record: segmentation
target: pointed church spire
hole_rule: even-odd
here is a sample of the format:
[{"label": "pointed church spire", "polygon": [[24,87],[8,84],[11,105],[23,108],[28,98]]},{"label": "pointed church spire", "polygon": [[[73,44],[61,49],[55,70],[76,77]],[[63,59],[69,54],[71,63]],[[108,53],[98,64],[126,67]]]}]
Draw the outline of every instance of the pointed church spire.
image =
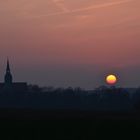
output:
[{"label": "pointed church spire", "polygon": [[9,59],[7,59],[7,63],[6,72],[10,72],[10,68]]},{"label": "pointed church spire", "polygon": [[10,68],[9,59],[7,59],[7,64],[5,78],[5,84],[9,84],[12,83],[12,75],[10,71]]}]

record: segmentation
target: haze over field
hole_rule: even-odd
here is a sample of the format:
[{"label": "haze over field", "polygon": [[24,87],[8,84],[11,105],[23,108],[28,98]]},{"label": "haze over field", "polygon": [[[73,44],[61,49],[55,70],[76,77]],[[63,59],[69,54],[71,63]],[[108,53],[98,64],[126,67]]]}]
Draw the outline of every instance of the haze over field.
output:
[{"label": "haze over field", "polygon": [[139,74],[140,70],[140,24],[140,0],[62,0],[3,0],[0,5],[0,73],[0,79],[2,82],[5,69],[6,59],[8,55],[11,63],[11,68],[16,81],[25,81],[42,85],[62,86],[63,87],[72,86],[74,87],[79,86],[85,88],[92,88],[104,84],[104,76],[109,73],[116,73],[120,78],[118,85],[123,86],[140,86],[140,78]]}]

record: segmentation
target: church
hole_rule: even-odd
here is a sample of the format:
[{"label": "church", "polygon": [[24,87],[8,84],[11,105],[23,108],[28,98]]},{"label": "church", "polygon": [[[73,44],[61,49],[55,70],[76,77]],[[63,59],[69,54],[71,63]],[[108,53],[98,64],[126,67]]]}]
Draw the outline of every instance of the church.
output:
[{"label": "church", "polygon": [[7,64],[6,71],[4,78],[4,83],[0,83],[0,92],[5,92],[20,93],[25,93],[27,90],[27,83],[25,82],[13,82],[13,77],[11,73],[10,67],[9,60],[7,60]]}]

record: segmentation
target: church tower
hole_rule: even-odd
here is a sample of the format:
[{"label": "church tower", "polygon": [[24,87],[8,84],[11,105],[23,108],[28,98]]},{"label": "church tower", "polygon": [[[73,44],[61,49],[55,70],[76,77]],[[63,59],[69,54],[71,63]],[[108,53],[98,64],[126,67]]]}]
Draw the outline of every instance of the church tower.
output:
[{"label": "church tower", "polygon": [[7,64],[5,77],[4,80],[5,84],[9,84],[7,85],[12,84],[12,79],[13,81],[11,71],[10,72],[10,67],[9,60],[7,60]]}]

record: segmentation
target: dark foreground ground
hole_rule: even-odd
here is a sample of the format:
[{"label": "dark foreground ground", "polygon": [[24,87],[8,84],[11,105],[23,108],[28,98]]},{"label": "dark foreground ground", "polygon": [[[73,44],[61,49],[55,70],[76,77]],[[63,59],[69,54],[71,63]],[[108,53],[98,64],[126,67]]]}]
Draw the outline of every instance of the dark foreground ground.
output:
[{"label": "dark foreground ground", "polygon": [[49,140],[53,139],[60,140],[92,140],[100,138],[103,139],[116,139],[114,138],[121,139],[140,139],[140,113],[138,112],[100,112],[69,110],[31,110],[23,109],[25,110],[11,109],[0,109],[0,139],[5,140],[3,139],[13,140],[11,139],[18,140]]}]

